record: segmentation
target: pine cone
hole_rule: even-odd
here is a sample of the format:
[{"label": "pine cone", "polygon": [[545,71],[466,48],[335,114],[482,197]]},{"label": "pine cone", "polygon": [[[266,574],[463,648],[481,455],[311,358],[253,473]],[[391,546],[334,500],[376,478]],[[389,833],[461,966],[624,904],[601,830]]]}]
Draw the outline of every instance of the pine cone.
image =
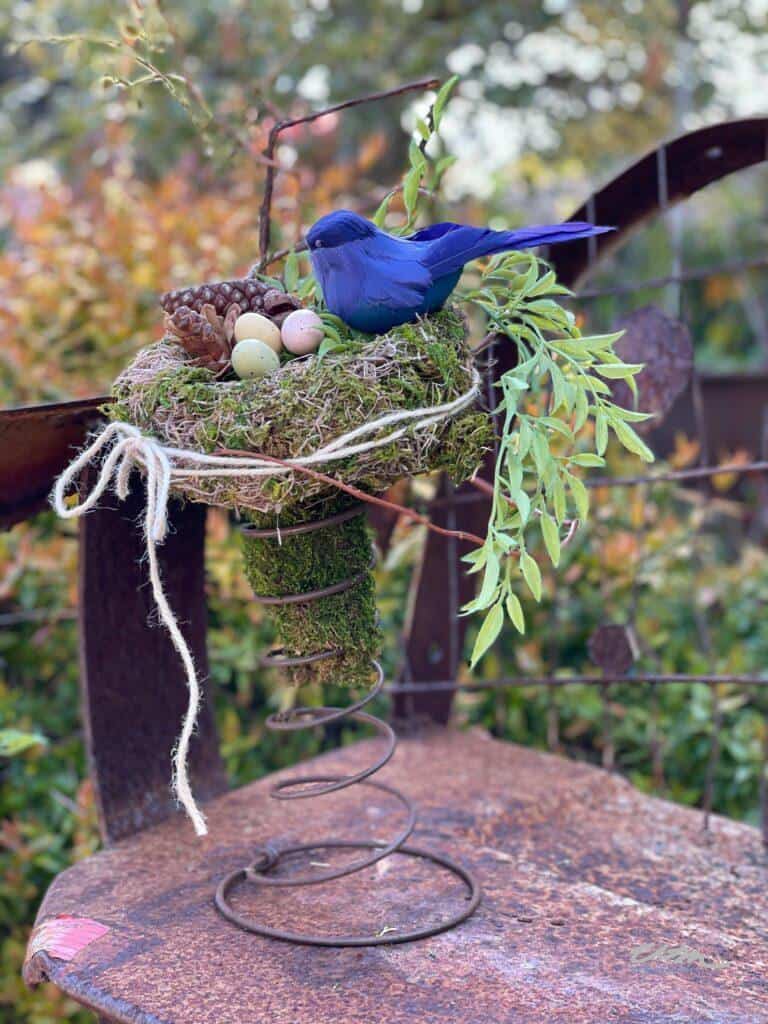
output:
[{"label": "pine cone", "polygon": [[228,367],[230,360],[235,322],[241,311],[238,304],[231,304],[225,319],[220,318],[212,304],[202,304],[200,313],[185,305],[180,306],[171,314],[166,313],[165,322],[166,331],[175,338],[188,354],[195,365],[202,366],[220,372]]},{"label": "pine cone", "polygon": [[301,307],[301,303],[295,297],[257,279],[249,277],[205,284],[199,286],[180,289],[162,294],[160,302],[165,312],[172,315],[181,307],[185,306],[200,315],[204,305],[211,304],[219,316],[226,316],[232,304],[236,303],[242,312],[252,311],[262,313],[280,325],[290,311]]},{"label": "pine cone", "polygon": [[267,290],[263,297],[263,312],[279,326],[281,326],[286,317],[295,310],[301,308],[301,303],[296,297],[273,287]]}]

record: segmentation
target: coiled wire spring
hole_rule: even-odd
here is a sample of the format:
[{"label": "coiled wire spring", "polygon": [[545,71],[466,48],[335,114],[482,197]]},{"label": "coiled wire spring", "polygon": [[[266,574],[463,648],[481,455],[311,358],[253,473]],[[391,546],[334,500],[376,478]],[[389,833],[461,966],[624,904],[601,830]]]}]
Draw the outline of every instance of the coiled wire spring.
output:
[{"label": "coiled wire spring", "polygon": [[[380,694],[384,684],[384,673],[378,662],[371,661],[376,678],[371,689],[360,699],[348,707],[296,707],[268,716],[266,726],[277,731],[294,731],[310,727],[326,726],[348,717],[373,727],[385,742],[384,751],[373,764],[350,776],[306,775],[278,781],[269,792],[274,799],[287,800],[315,798],[362,783],[398,800],[406,812],[406,823],[392,841],[330,838],[276,848],[268,844],[260,848],[252,863],[229,874],[220,882],[215,895],[216,907],[225,918],[245,930],[283,941],[320,946],[369,946],[401,943],[428,937],[449,929],[467,919],[478,906],[481,896],[479,884],[469,871],[446,856],[407,844],[416,822],[416,810],[409,798],[395,787],[370,778],[392,759],[397,740],[393,728],[386,722],[363,709]],[[384,934],[329,936],[270,927],[240,913],[230,905],[229,896],[233,889],[243,883],[280,889],[316,885],[352,875],[395,853],[411,856],[437,864],[461,879],[468,889],[467,905],[440,922],[406,931],[388,931]],[[282,859],[291,855],[331,849],[372,851],[364,856],[342,865],[304,875],[274,876],[272,872]],[[311,532],[343,522],[363,513],[362,506],[357,505],[333,516],[281,529],[260,529],[250,526],[242,527],[245,536],[271,539]],[[257,595],[255,600],[268,605],[307,603],[348,590],[366,576],[368,569],[321,589],[278,597]],[[262,664],[280,668],[309,664],[339,655],[338,650],[325,650],[301,656],[287,656],[278,651],[265,655]]]}]

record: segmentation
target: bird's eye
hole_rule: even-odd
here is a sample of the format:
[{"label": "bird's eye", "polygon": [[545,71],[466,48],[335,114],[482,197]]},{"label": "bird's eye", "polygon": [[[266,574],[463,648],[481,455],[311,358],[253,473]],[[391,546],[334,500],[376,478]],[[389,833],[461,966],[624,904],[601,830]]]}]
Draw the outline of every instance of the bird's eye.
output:
[{"label": "bird's eye", "polygon": [[317,249],[322,247],[323,245],[322,240],[319,239],[315,241],[314,246]]}]

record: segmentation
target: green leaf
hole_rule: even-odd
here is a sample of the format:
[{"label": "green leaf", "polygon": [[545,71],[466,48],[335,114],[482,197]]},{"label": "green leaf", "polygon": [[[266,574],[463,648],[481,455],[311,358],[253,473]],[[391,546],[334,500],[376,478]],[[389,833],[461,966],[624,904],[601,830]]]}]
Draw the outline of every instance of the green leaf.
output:
[{"label": "green leaf", "polygon": [[500,564],[498,556],[493,551],[489,551],[488,554],[482,586],[479,594],[477,600],[481,606],[487,605],[490,601],[498,583],[500,572]]},{"label": "green leaf", "polygon": [[522,525],[526,524],[530,516],[531,506],[531,502],[527,492],[520,490],[522,491],[517,492],[514,499],[519,513]]},{"label": "green leaf", "polygon": [[518,462],[514,462],[507,468],[507,484],[510,497],[514,499],[520,491],[522,487],[523,477],[523,470],[522,465]]},{"label": "green leaf", "polygon": [[591,351],[603,351],[611,348],[623,335],[625,331],[620,331],[603,335],[597,335],[581,338],[581,344]]},{"label": "green leaf", "polygon": [[617,437],[623,446],[629,451],[639,456],[644,462],[654,462],[654,456],[652,452],[629,425],[622,420],[617,418],[612,421],[611,425]]},{"label": "green leaf", "polygon": [[589,407],[587,396],[583,389],[578,388],[576,394],[575,407],[574,432],[577,433],[581,430],[587,420]]},{"label": "green leaf", "polygon": [[326,334],[317,351],[318,358],[322,358],[331,353],[345,350],[350,347],[351,343],[343,340],[334,329],[328,325],[324,325],[325,334]]},{"label": "green leaf", "polygon": [[462,562],[471,566],[471,569],[467,572],[477,572],[484,566],[487,558],[487,548],[485,545],[474,549],[460,558]]},{"label": "green leaf", "polygon": [[583,467],[601,467],[605,466],[605,459],[597,454],[584,452],[586,453],[578,453],[571,456],[570,461],[574,464]]},{"label": "green leaf", "polygon": [[543,477],[547,470],[548,465],[551,460],[551,456],[546,437],[537,431],[534,436],[532,449],[535,463],[539,475]]},{"label": "green leaf", "polygon": [[516,595],[511,590],[506,597],[505,605],[508,617],[515,627],[521,634],[525,634],[525,619],[521,603]]},{"label": "green leaf", "polygon": [[423,172],[427,164],[427,159],[419,146],[413,139],[409,145],[409,161],[411,168],[420,172]]},{"label": "green leaf", "polygon": [[440,158],[435,165],[434,170],[435,175],[439,180],[448,169],[455,164],[458,158],[454,155],[447,155]]},{"label": "green leaf", "polygon": [[459,80],[459,75],[454,75],[444,83],[438,92],[433,107],[433,122],[436,132],[439,127],[444,110],[454,88]]},{"label": "green leaf", "polygon": [[265,274],[256,274],[258,280],[282,291],[283,283],[279,278]]},{"label": "green leaf", "polygon": [[641,412],[624,408],[624,407],[614,405],[612,411],[615,416],[626,421],[635,423],[642,422],[652,419],[654,414]]},{"label": "green leaf", "polygon": [[377,227],[382,227],[384,223],[394,196],[391,192],[383,199],[372,218]]},{"label": "green leaf", "polygon": [[299,278],[299,260],[296,251],[291,251],[287,257],[284,266],[283,276],[286,292],[294,292],[298,286]]},{"label": "green leaf", "polygon": [[558,522],[562,525],[567,513],[567,502],[565,488],[559,476],[555,478],[552,487],[552,493],[555,516]]},{"label": "green leaf", "polygon": [[471,655],[470,665],[472,669],[495,641],[502,629],[504,616],[502,607],[500,603],[496,603],[487,614],[479,631]]},{"label": "green leaf", "polygon": [[588,375],[584,378],[594,393],[602,395],[610,396],[611,392],[610,387],[602,380],[596,377]]},{"label": "green leaf", "polygon": [[542,589],[541,575],[538,564],[528,552],[524,551],[521,554],[520,563],[522,574],[532,594],[537,601],[541,601]]},{"label": "green leaf", "polygon": [[537,296],[549,293],[551,288],[556,282],[556,277],[554,271],[550,270],[541,277],[536,286],[532,289],[531,294],[533,296]]},{"label": "green leaf", "polygon": [[421,179],[421,167],[413,167],[405,177],[403,183],[403,199],[409,218],[411,217],[415,209],[418,198]]},{"label": "green leaf", "polygon": [[339,345],[344,343],[344,340],[341,336],[337,328],[332,324],[327,322],[323,322],[323,330],[325,338],[330,340]]},{"label": "green leaf", "polygon": [[606,363],[604,364],[597,364],[594,366],[595,372],[608,379],[625,380],[641,372],[644,368],[644,364]]},{"label": "green leaf", "polygon": [[302,299],[309,300],[314,297],[317,286],[317,282],[313,275],[310,273],[302,280],[297,290],[298,297]]},{"label": "green leaf", "polygon": [[558,527],[554,520],[546,513],[543,513],[540,520],[541,533],[548,553],[553,566],[558,567],[560,559],[560,540]]},{"label": "green leaf", "polygon": [[584,484],[578,477],[568,474],[567,477],[568,484],[576,506],[578,517],[583,521],[588,518],[590,500],[588,490]]},{"label": "green leaf", "polygon": [[496,384],[504,390],[511,390],[519,392],[525,391],[529,389],[529,382],[521,378],[513,371],[507,371]]},{"label": "green leaf", "polygon": [[0,730],[0,757],[10,758],[18,755],[35,746],[45,746],[48,742],[45,737],[37,733],[26,732],[16,729],[9,728]]},{"label": "green leaf", "polygon": [[606,451],[608,440],[608,421],[606,415],[602,410],[598,410],[595,417],[595,442],[597,453],[602,456]]},{"label": "green leaf", "polygon": [[562,420],[552,416],[542,416],[538,418],[538,423],[544,425],[565,437],[569,440],[573,441],[573,434],[567,424]]},{"label": "green leaf", "polygon": [[523,419],[520,423],[518,434],[518,455],[522,460],[528,454],[533,438],[533,434],[527,419]]}]

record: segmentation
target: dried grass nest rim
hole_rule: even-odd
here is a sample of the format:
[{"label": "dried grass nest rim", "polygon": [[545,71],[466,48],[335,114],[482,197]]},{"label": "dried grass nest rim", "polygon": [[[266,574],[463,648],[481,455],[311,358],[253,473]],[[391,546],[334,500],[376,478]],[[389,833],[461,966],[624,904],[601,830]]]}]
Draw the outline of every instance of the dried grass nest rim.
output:
[{"label": "dried grass nest rim", "polygon": [[[131,423],[169,447],[208,454],[225,449],[282,459],[305,458],[386,415],[456,404],[456,411],[441,418],[422,416],[399,426],[397,440],[379,444],[396,432],[385,430],[375,439],[380,446],[356,445],[360,450],[332,463],[334,476],[371,493],[379,493],[399,478],[445,468],[458,481],[472,475],[493,437],[489,416],[473,408],[478,380],[464,318],[451,309],[400,327],[356,348],[320,357],[312,356],[285,361],[276,373],[257,381],[216,381],[213,371],[192,366],[186,353],[169,338],[141,350],[115,383],[109,417]],[[191,499],[256,513],[272,514],[326,499],[331,494],[325,481],[296,473],[244,476],[187,473],[173,488]]]}]

